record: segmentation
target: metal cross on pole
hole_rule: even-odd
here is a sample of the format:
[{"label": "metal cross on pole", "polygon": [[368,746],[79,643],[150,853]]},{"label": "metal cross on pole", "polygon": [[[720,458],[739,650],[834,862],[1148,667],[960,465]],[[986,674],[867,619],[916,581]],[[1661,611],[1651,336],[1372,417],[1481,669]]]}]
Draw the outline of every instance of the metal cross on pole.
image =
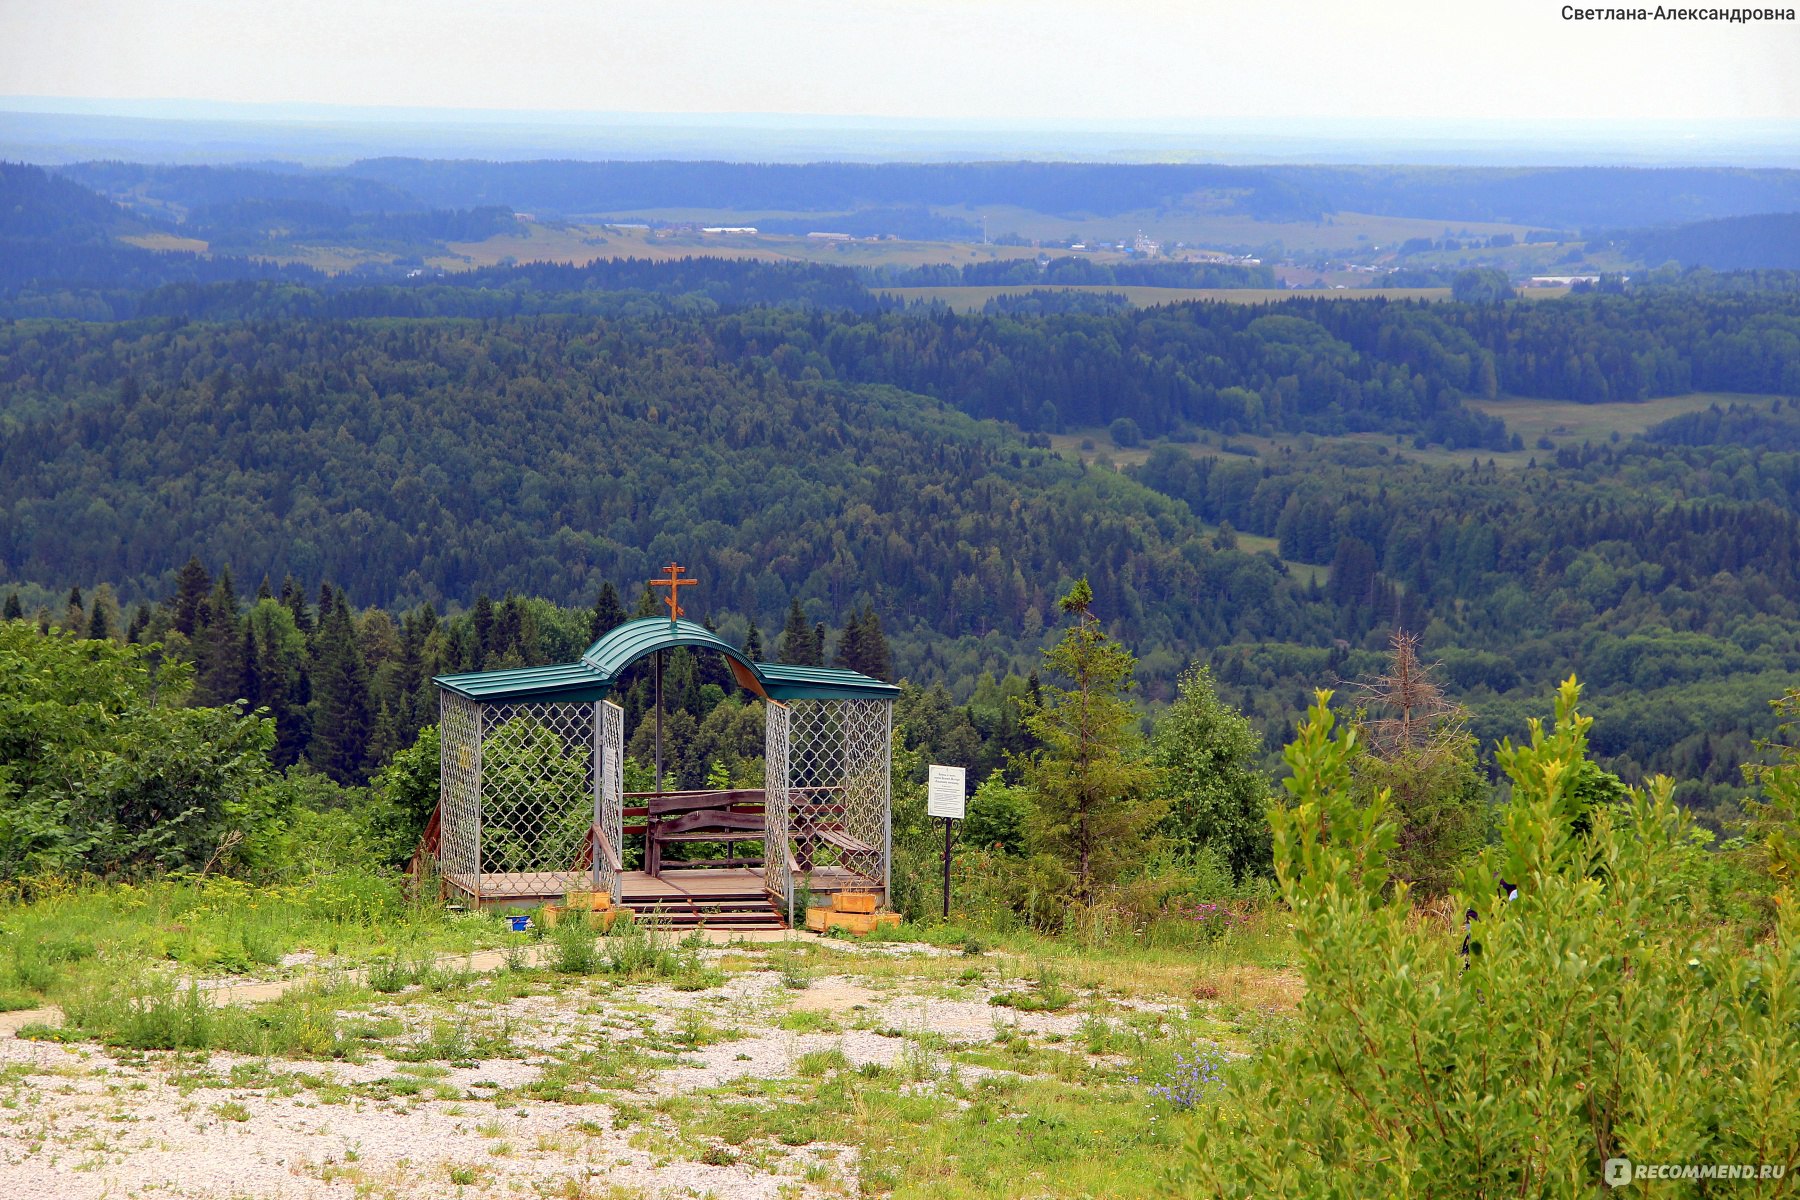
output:
[{"label": "metal cross on pole", "polygon": [[[654,664],[655,692],[655,786],[658,793],[663,792],[663,710],[662,693],[663,671],[663,652],[659,649],[655,654]],[[668,594],[665,601],[669,608],[672,629],[685,611],[679,602],[679,587],[696,585],[697,579],[681,578],[684,567],[673,561],[665,569],[665,576],[647,581],[648,586],[655,588],[668,588]]]}]

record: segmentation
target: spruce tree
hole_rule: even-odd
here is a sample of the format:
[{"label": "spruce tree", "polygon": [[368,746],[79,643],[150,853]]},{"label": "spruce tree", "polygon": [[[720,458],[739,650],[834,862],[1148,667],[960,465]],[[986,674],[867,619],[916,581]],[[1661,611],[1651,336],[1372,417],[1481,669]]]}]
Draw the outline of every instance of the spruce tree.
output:
[{"label": "spruce tree", "polygon": [[604,581],[600,588],[590,617],[589,634],[590,642],[596,641],[614,628],[624,623],[627,618],[617,591],[611,581]]},{"label": "spruce tree", "polygon": [[91,640],[108,640],[111,636],[111,631],[106,611],[104,606],[97,602],[92,607],[91,613],[87,624],[86,637]]},{"label": "spruce tree", "polygon": [[646,584],[631,615],[634,620],[666,614],[666,607],[661,603],[653,588]]},{"label": "spruce tree", "polygon": [[477,597],[471,616],[471,626],[474,638],[475,660],[475,670],[484,670],[493,647],[495,616],[493,602],[484,592]]},{"label": "spruce tree", "polygon": [[222,569],[209,596],[199,609],[193,637],[196,674],[196,700],[203,705],[225,705],[239,699],[246,699],[242,625],[230,569]]},{"label": "spruce tree", "polygon": [[195,631],[199,607],[212,590],[212,580],[195,554],[177,573],[175,593],[171,605],[174,627],[185,636],[192,638]]},{"label": "spruce tree", "polygon": [[785,625],[778,642],[777,654],[779,663],[794,665],[813,665],[813,632],[797,596],[791,602]]},{"label": "spruce tree", "polygon": [[372,710],[368,674],[347,604],[336,597],[321,620],[315,640],[311,671],[313,721],[308,756],[318,769],[340,783],[353,784],[363,781],[368,763],[368,746],[372,733]]},{"label": "spruce tree", "polygon": [[1155,775],[1146,762],[1135,708],[1128,699],[1135,657],[1106,634],[1092,610],[1093,592],[1084,577],[1059,602],[1060,610],[1076,621],[1045,654],[1046,666],[1071,682],[1069,687],[1044,684],[1041,703],[1027,710],[1024,722],[1040,744],[1022,772],[1035,802],[1028,826],[1032,848],[1057,860],[1068,872],[1072,898],[1084,907],[1094,904],[1103,888],[1131,864],[1144,860],[1152,831],[1165,813],[1167,805],[1146,795]]},{"label": "spruce tree", "polygon": [[852,612],[840,634],[832,665],[857,671],[878,679],[886,679],[891,671],[891,655],[872,604]]},{"label": "spruce tree", "polygon": [[827,627],[823,622],[819,622],[813,628],[809,646],[809,656],[806,665],[815,666],[825,666],[826,652],[828,641]]},{"label": "spruce tree", "polygon": [[132,617],[126,633],[127,643],[134,644],[141,642],[151,622],[152,616],[151,610],[148,604],[141,602],[134,607]]},{"label": "spruce tree", "polygon": [[314,628],[312,617],[307,604],[304,591],[291,575],[284,577],[280,598],[281,603],[289,610],[299,631],[310,636]]},{"label": "spruce tree", "polygon": [[742,648],[745,657],[753,663],[763,661],[765,653],[759,629],[753,619],[749,624],[748,630]]},{"label": "spruce tree", "polygon": [[18,591],[10,591],[4,605],[3,620],[18,620],[24,617],[22,606]]},{"label": "spruce tree", "polygon": [[84,628],[87,622],[86,607],[79,586],[73,586],[67,598],[63,627],[66,633],[78,636]]}]

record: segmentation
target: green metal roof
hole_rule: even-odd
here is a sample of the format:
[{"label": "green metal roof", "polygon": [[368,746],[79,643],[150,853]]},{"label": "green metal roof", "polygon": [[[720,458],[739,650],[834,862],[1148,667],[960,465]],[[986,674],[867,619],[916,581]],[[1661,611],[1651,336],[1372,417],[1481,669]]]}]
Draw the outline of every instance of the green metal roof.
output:
[{"label": "green metal roof", "polygon": [[758,663],[754,667],[761,677],[768,695],[777,700],[807,699],[893,699],[898,697],[900,690],[897,686],[879,681],[861,673],[849,669],[813,667],[774,663]]},{"label": "green metal roof", "polygon": [[581,660],[612,681],[630,664],[658,649],[686,646],[695,646],[717,651],[747,667],[754,667],[740,651],[703,626],[690,621],[651,617],[630,621],[609,631],[584,652]]},{"label": "green metal roof", "polygon": [[778,701],[809,699],[895,699],[899,688],[852,670],[751,662],[737,649],[697,622],[651,617],[625,623],[594,642],[576,663],[549,666],[437,676],[432,681],[443,689],[486,703],[588,701],[606,698],[628,666],[656,651],[683,646],[716,651],[728,657],[740,686]]}]

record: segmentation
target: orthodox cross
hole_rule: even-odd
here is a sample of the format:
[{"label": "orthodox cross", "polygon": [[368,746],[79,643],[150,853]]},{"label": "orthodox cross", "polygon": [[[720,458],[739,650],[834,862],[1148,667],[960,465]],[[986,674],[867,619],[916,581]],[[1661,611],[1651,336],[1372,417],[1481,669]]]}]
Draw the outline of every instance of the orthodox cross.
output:
[{"label": "orthodox cross", "polygon": [[677,563],[671,562],[665,569],[665,577],[648,581],[648,586],[658,588],[665,587],[669,590],[665,602],[670,610],[672,625],[679,616],[685,615],[685,610],[679,603],[679,587],[697,584],[697,580],[693,578],[682,578],[681,574],[684,568]]}]

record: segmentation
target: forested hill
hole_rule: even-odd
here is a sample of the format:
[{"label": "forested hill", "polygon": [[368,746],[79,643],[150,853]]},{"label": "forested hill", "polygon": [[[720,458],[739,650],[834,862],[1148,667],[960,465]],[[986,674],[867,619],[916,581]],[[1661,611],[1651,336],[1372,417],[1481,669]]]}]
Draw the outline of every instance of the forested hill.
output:
[{"label": "forested hill", "polygon": [[1054,587],[1086,571],[1113,617],[1181,642],[1220,640],[1244,625],[1296,637],[1308,627],[1268,559],[1205,551],[1185,507],[1108,472],[1092,471],[891,389],[784,378],[772,365],[719,365],[684,342],[679,325],[641,346],[610,328],[567,322],[483,326],[449,323],[192,327],[122,336],[74,329],[13,333],[4,355],[10,403],[0,473],[0,571],[15,578],[106,578],[135,592],[159,590],[164,574],[193,551],[240,574],[332,579],[364,604],[454,599],[517,591],[574,603],[607,579],[633,579],[676,557],[707,578],[712,607],[775,619],[795,590],[819,597],[834,611],[872,598],[895,625],[954,637],[1033,636],[1051,616]]},{"label": "forested hill", "polygon": [[[1158,446],[1135,480],[1051,454],[1033,439],[953,411],[952,397],[979,411],[994,395],[944,381],[996,379],[1028,395],[1021,366],[1056,347],[1067,393],[1113,412],[1159,392],[1107,367],[1150,358],[1118,335],[1269,357],[1187,362],[1245,381],[1210,393],[1260,429],[1296,413],[1264,401],[1344,379],[1345,354],[1304,306],[1274,312],[1217,308],[1052,325],[930,313],[873,318],[772,310],[689,318],[659,311],[627,319],[403,320],[12,324],[0,335],[0,578],[60,588],[110,582],[129,598],[166,596],[172,572],[192,554],[239,577],[333,582],[359,604],[460,606],[512,592],[586,606],[602,581],[638,581],[674,557],[707,580],[707,609],[738,636],[749,619],[771,629],[794,598],[834,626],[866,602],[881,612],[900,672],[969,693],[982,671],[1026,670],[1068,580],[1089,576],[1099,610],[1140,655],[1148,697],[1160,700],[1186,660],[1211,654],[1225,686],[1271,733],[1288,725],[1310,688],[1355,675],[1395,625],[1422,631],[1487,738],[1513,732],[1550,682],[1578,668],[1609,718],[1603,751],[1626,776],[1679,767],[1694,800],[1728,795],[1753,737],[1769,732],[1766,702],[1800,666],[1800,459],[1777,450],[1710,445],[1565,445],[1520,474],[1481,461],[1449,469],[1404,461],[1391,445],[1286,450],[1257,459],[1194,457],[1195,444]],[[1739,296],[1676,324],[1650,360],[1699,371],[1743,368],[1711,339],[1747,338],[1778,363],[1784,318]],[[1597,300],[1454,314],[1528,364],[1539,342],[1568,349],[1631,312]],[[1418,335],[1425,310],[1346,303],[1375,339],[1394,348],[1356,371],[1406,371],[1405,399],[1431,395],[1433,340]],[[1282,557],[1240,550],[1229,527],[1272,538]],[[1658,431],[1667,440],[1721,438],[1702,421]],[[939,401],[875,380],[885,362],[893,378],[942,391]],[[1744,431],[1788,412],[1768,409],[1714,425]],[[1344,419],[1328,393],[1314,414]]]},{"label": "forested hill", "polygon": [[956,163],[946,164],[749,164],[708,162],[440,161],[387,158],[355,162],[343,173],[384,184],[443,208],[500,203],[567,216],[671,208],[699,208],[751,212],[834,212],[880,205],[961,206],[1006,205],[1043,213],[1112,215],[1178,204],[1198,193],[1215,196],[1232,211],[1264,220],[1314,220],[1335,210],[1465,221],[1498,221],[1576,229],[1639,227],[1800,208],[1800,172],[1774,169],[1490,168],[1322,166],[1225,166],[1206,164]]}]

